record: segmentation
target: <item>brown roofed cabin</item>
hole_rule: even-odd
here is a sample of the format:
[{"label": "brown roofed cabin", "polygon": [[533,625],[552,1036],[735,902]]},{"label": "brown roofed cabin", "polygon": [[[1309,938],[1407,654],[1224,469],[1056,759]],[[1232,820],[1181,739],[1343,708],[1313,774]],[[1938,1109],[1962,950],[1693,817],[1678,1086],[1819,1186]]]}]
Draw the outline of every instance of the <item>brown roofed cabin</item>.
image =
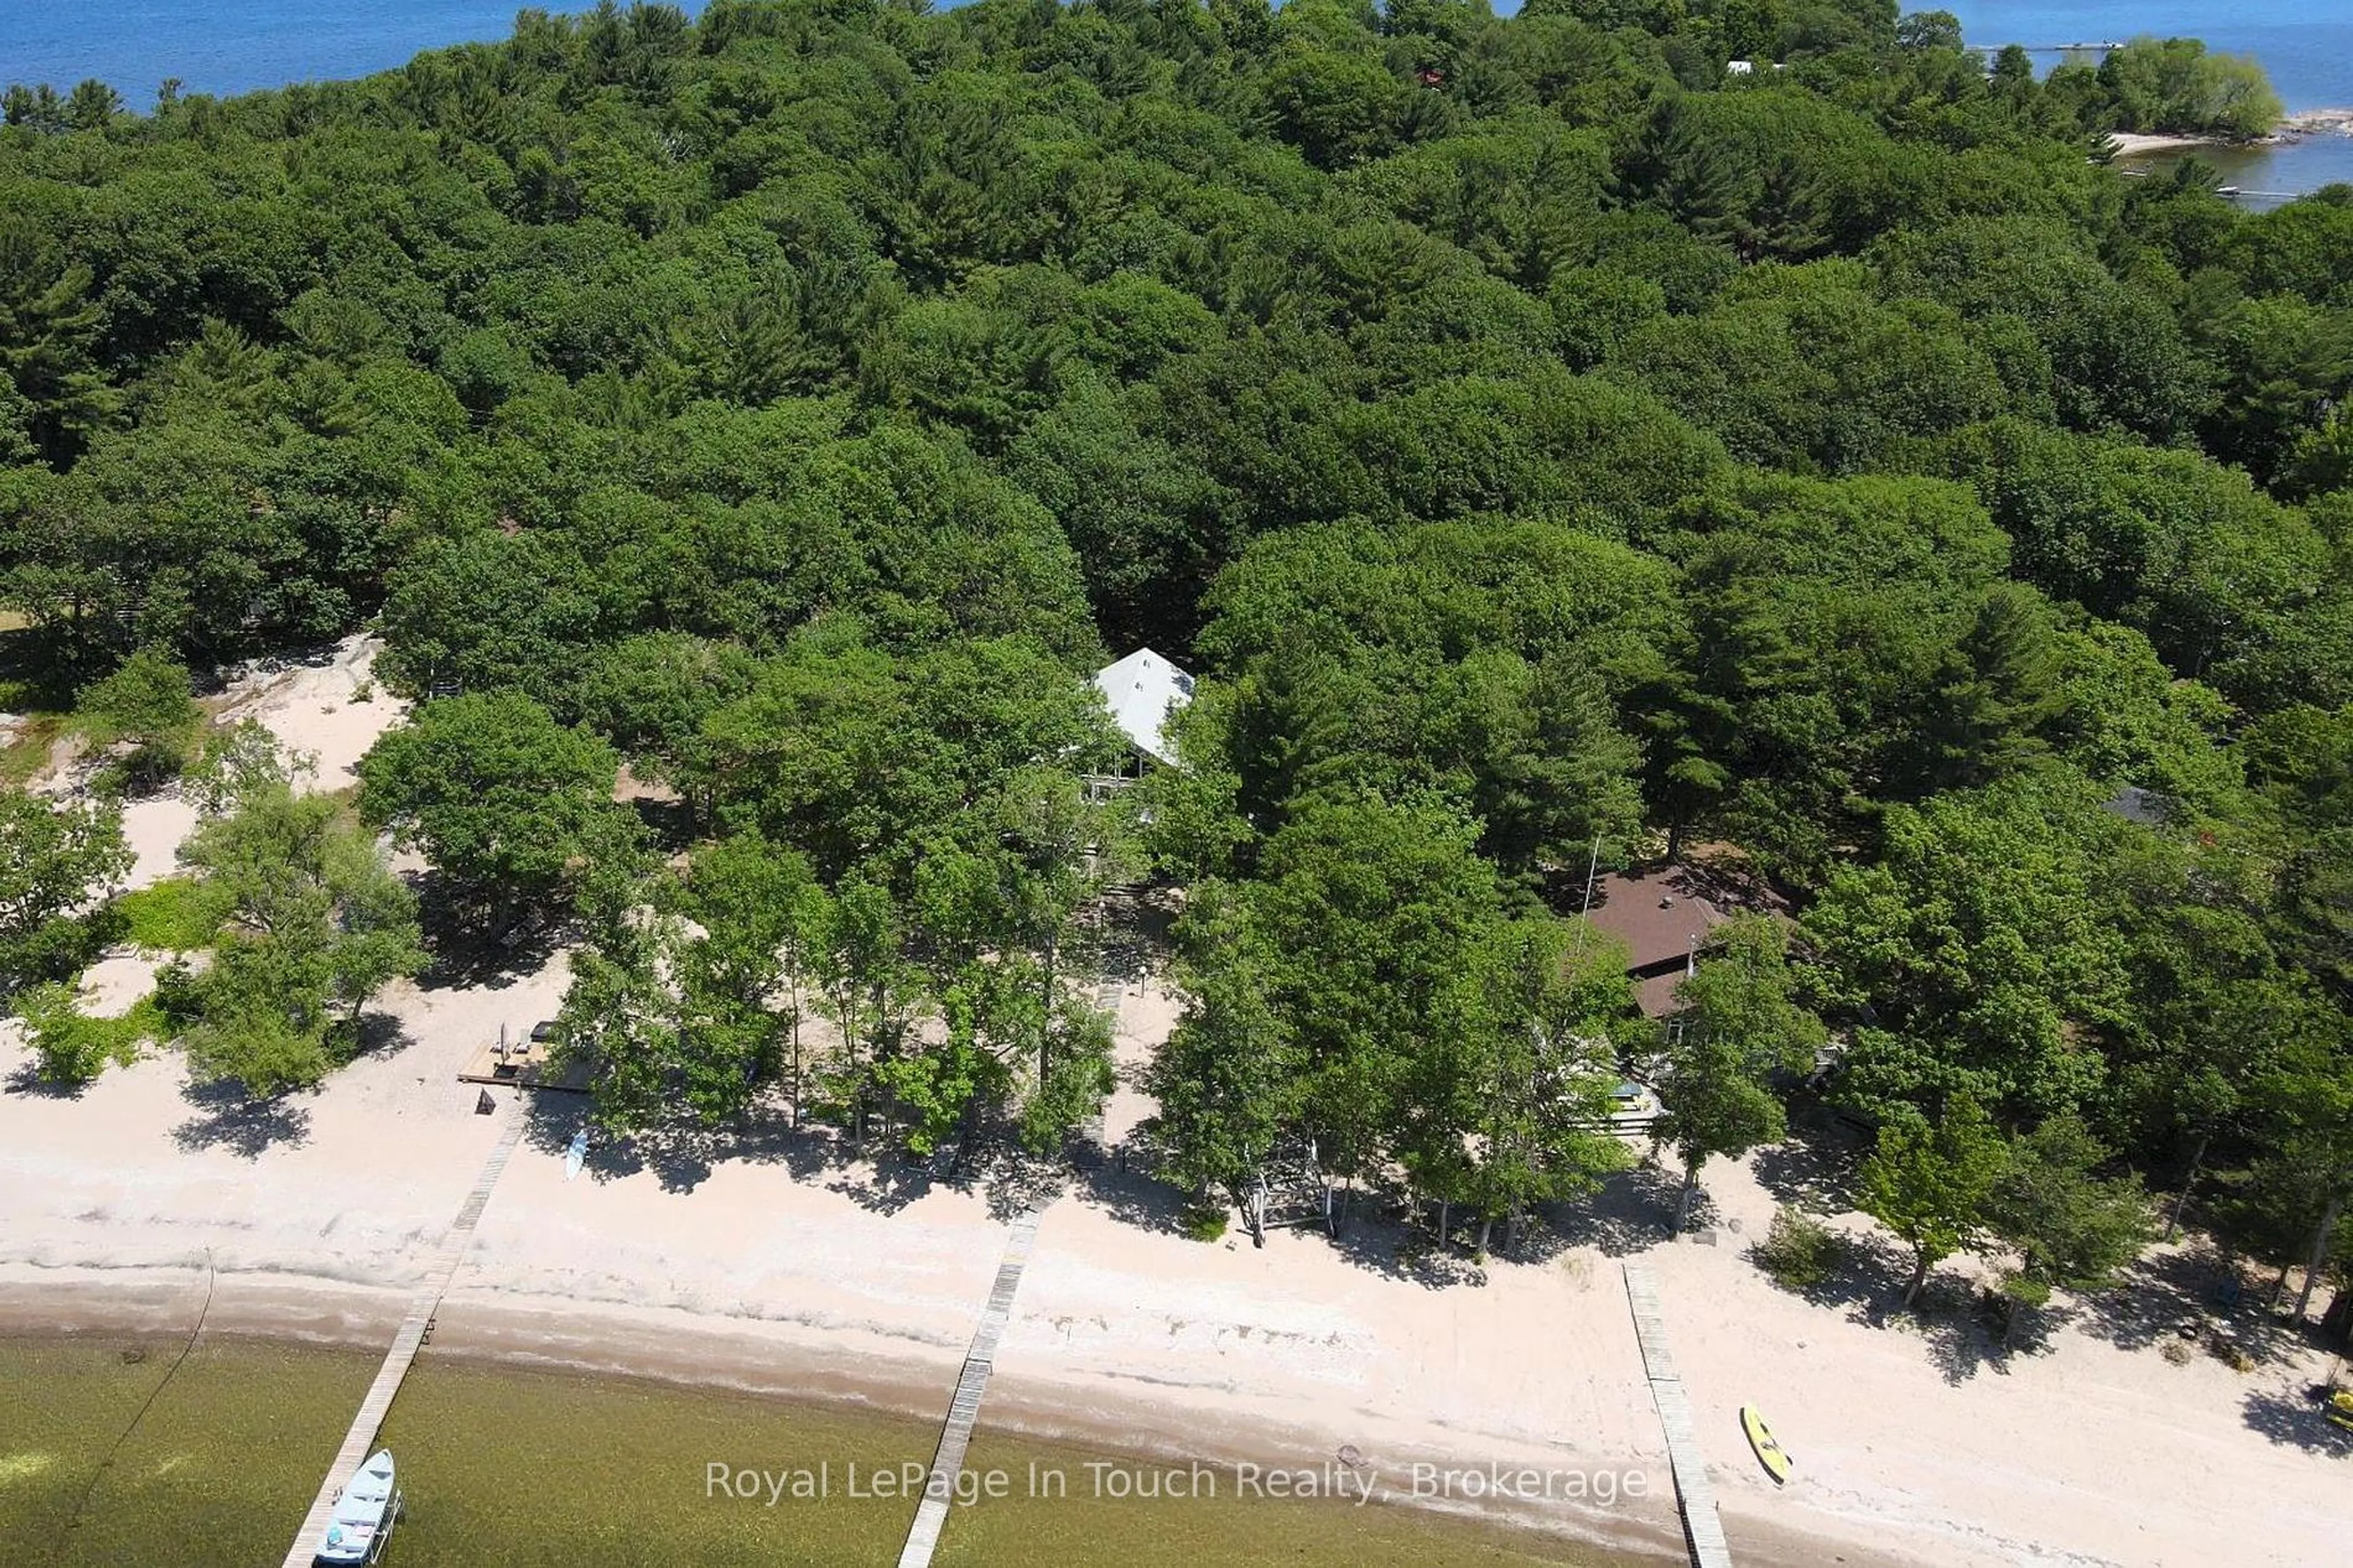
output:
[{"label": "brown roofed cabin", "polygon": [[1706,873],[1670,863],[1647,869],[1603,876],[1594,881],[1588,914],[1595,928],[1623,940],[1630,951],[1629,975],[1636,981],[1639,1005],[1646,1017],[1665,1017],[1677,1011],[1674,990],[1689,972],[1694,953],[1730,915],[1703,894]]}]

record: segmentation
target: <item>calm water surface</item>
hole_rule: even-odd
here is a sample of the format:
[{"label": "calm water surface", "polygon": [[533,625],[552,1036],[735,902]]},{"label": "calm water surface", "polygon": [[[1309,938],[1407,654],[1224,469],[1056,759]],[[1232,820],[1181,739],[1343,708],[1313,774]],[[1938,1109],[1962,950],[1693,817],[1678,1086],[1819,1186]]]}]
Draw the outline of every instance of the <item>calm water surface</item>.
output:
[{"label": "calm water surface", "polygon": [[[847,1472],[928,1463],[937,1433],[930,1423],[730,1393],[434,1360],[429,1353],[411,1373],[385,1425],[409,1510],[388,1551],[385,1568],[772,1568],[776,1563],[865,1568],[895,1561],[913,1509],[902,1499],[848,1496]],[[280,1559],[375,1371],[375,1358],[349,1352],[206,1338],[174,1374],[180,1342],[150,1342],[140,1362],[125,1362],[126,1341],[0,1341],[0,1563],[11,1568],[247,1568]],[[1545,1537],[1391,1507],[1239,1500],[1136,1501],[1092,1498],[1086,1464],[1115,1458],[992,1435],[983,1428],[967,1463],[1018,1478],[1059,1469],[1068,1479],[1059,1500],[1012,1496],[952,1510],[937,1560],[942,1568],[1419,1568],[1431,1564],[1608,1566],[1624,1560]],[[710,1494],[708,1465],[780,1470],[831,1464],[836,1491],[827,1499],[765,1502]]]},{"label": "calm water surface", "polygon": [[[177,77],[186,92],[226,95],[309,80],[349,79],[398,67],[423,50],[507,37],[522,0],[0,0],[0,81],[52,82],[61,90],[93,77],[116,87],[135,109],[147,109],[160,82]],[[537,0],[538,8],[559,13],[591,9],[594,0]],[[682,8],[698,12],[702,0],[688,0]]]}]

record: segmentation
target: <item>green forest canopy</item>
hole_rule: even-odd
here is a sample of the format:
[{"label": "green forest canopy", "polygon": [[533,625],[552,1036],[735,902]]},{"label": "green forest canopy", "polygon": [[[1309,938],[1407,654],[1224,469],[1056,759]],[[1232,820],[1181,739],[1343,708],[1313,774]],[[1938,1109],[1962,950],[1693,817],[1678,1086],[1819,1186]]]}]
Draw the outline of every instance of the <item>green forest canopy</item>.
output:
[{"label": "green forest canopy", "polygon": [[[1830,1092],[1893,1127],[1966,1103],[2000,1136],[2112,1158],[2167,1184],[2213,1172],[2219,1217],[2258,1251],[2299,1256],[2353,1189],[2353,188],[2242,214],[2197,169],[2126,182],[2093,156],[2110,128],[2256,128],[2263,89],[2173,43],[2051,73],[1962,53],[1949,16],[1898,17],[1892,0],[1534,0],[1508,21],[1474,1],[987,0],[943,14],[869,0],[717,0],[693,23],[666,5],[519,18],[511,41],[438,51],[371,79],[129,111],[104,88],[9,92],[0,145],[0,592],[24,698],[60,707],[143,650],[203,669],[379,626],[382,679],[426,705],[370,759],[360,810],[440,858],[438,899],[487,923],[575,900],[588,943],[567,1019],[603,1040],[608,1121],[740,1109],[758,1081],[924,1152],[1003,1103],[1046,1145],[1102,1096],[1107,1040],[1080,992],[1090,845],[1117,850],[1123,820],[1078,787],[1117,747],[1081,676],[1145,642],[1204,676],[1140,850],[1195,885],[1182,961],[1194,1007],[1157,1071],[1178,1167],[1200,1191],[1243,1187],[1282,1136],[1492,1218],[1583,1190],[1610,1158],[1564,1116],[1642,1035],[1623,984],[1545,900],[1582,845],[1706,836],[1750,857],[1801,910],[1790,951],[1746,940],[1706,1026],[1745,1063],[1779,1059],[1799,997],[1849,1045]],[[665,846],[606,798],[621,763],[680,795]],[[28,893],[10,929],[31,979],[67,899]],[[2153,825],[2106,809],[2128,785],[2162,803]],[[74,837],[28,820],[11,847]]]}]

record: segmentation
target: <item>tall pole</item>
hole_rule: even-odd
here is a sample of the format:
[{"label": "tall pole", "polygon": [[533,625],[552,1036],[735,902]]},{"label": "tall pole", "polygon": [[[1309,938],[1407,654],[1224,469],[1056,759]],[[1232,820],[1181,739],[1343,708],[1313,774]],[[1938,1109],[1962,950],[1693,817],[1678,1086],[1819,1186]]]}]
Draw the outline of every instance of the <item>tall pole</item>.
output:
[{"label": "tall pole", "polygon": [[1590,932],[1589,913],[1598,866],[1598,857],[1602,837],[1597,832],[1588,862],[1588,871],[1577,935],[1577,955],[1581,964]]}]

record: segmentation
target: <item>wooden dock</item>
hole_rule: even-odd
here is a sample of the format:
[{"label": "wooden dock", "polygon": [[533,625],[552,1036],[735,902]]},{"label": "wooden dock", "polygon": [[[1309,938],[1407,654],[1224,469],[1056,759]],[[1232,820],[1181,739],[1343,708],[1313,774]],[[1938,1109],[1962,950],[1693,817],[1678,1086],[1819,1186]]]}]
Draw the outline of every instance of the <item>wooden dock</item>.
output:
[{"label": "wooden dock", "polygon": [[899,1568],[929,1568],[957,1480],[1016,1292],[1031,1251],[1043,1211],[1041,1207],[1025,1212],[1012,1226],[989,1297],[960,1373],[920,1504],[899,1559]]},{"label": "wooden dock", "polygon": [[2123,42],[2110,40],[2085,40],[2074,42],[2036,46],[2005,44],[1985,45],[1963,43],[1964,50],[1988,57],[1996,56],[2006,48],[2014,47],[2030,55],[2039,54],[2111,53],[2126,47]]},{"label": "wooden dock", "polygon": [[1731,1568],[1731,1559],[1683,1384],[1669,1353],[1653,1278],[1642,1263],[1628,1259],[1621,1268],[1651,1394],[1664,1432],[1689,1549],[1695,1568]]},{"label": "wooden dock", "polygon": [[430,1261],[404,1321],[284,1560],[284,1568],[310,1568],[342,1488],[370,1454],[384,1419],[429,1330],[436,1310],[468,1248],[483,1209],[527,1123],[526,1110],[519,1100],[505,1107],[509,1119],[450,1228]]}]

